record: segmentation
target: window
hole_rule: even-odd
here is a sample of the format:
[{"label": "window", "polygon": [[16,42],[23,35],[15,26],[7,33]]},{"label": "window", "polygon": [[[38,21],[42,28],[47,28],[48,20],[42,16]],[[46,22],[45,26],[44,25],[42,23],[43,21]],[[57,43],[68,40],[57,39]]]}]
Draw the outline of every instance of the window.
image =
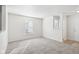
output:
[{"label": "window", "polygon": [[59,24],[60,16],[53,16],[53,28],[55,29],[59,29]]}]

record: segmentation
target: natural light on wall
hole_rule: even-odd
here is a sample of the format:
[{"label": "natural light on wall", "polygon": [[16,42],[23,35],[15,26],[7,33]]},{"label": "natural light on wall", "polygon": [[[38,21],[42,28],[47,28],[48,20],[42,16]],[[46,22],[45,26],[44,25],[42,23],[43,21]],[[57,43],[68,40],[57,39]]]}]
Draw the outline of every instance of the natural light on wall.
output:
[{"label": "natural light on wall", "polygon": [[79,13],[79,11],[75,11],[78,13]]}]

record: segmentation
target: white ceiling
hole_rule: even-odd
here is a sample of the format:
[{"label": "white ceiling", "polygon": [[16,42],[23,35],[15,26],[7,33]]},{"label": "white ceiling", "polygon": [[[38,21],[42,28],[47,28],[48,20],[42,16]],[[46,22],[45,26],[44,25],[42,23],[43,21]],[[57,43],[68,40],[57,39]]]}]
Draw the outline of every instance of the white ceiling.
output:
[{"label": "white ceiling", "polygon": [[64,13],[68,12],[66,13],[74,11],[79,10],[79,6],[77,5],[9,5],[8,8],[8,12],[19,14],[27,16],[36,17],[40,17],[38,18],[45,17],[55,15],[63,13]]}]

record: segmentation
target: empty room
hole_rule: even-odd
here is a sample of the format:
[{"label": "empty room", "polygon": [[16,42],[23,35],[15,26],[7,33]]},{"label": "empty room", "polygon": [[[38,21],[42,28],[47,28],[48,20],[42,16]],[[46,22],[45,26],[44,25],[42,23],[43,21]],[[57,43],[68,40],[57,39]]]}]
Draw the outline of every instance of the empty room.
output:
[{"label": "empty room", "polygon": [[[6,48],[4,49],[5,51],[0,53],[11,54],[78,54],[79,52],[79,5],[8,5],[4,8],[7,8],[6,15],[7,19],[6,17],[6,22],[5,27],[6,25],[7,34],[8,38],[4,40],[6,40],[7,41],[2,43],[5,44],[5,47],[4,46],[1,48]],[[0,50],[0,51],[4,51],[2,50]],[[2,27],[4,27],[3,25]]]}]

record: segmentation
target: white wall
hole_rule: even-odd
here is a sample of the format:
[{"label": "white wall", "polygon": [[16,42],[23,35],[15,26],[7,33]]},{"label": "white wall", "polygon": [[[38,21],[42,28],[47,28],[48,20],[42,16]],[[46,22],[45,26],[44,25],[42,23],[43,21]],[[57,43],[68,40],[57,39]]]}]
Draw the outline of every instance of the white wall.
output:
[{"label": "white wall", "polygon": [[63,21],[62,30],[63,31],[62,34],[63,40],[67,40],[67,15],[63,15],[63,16],[62,20],[63,19],[62,23]]},{"label": "white wall", "polygon": [[6,8],[6,6],[2,6],[2,31],[0,33],[0,53],[5,53],[7,47],[8,39],[8,31],[7,24],[8,22],[6,14],[7,13]]},{"label": "white wall", "polygon": [[67,24],[68,22],[67,27],[67,38],[71,40],[74,40],[79,41],[79,14],[75,14],[70,16],[67,18]]},{"label": "white wall", "polygon": [[60,15],[59,28],[58,30],[53,29],[53,16],[48,17],[44,18],[43,23],[43,36],[47,38],[52,39],[57,41],[62,42],[62,17]]},{"label": "white wall", "polygon": [[0,33],[0,54],[5,53],[7,48],[8,40],[7,32],[5,31],[4,31]]},{"label": "white wall", "polygon": [[[8,24],[9,28],[9,42],[10,42],[18,40],[22,40],[35,37],[38,37],[42,36],[42,19],[38,18],[29,17],[16,14],[9,13],[8,16],[9,22],[9,26]],[[33,21],[33,27],[34,25],[33,30],[35,32],[31,33],[26,33],[25,27],[25,23],[29,21],[31,21],[29,20]]]}]

